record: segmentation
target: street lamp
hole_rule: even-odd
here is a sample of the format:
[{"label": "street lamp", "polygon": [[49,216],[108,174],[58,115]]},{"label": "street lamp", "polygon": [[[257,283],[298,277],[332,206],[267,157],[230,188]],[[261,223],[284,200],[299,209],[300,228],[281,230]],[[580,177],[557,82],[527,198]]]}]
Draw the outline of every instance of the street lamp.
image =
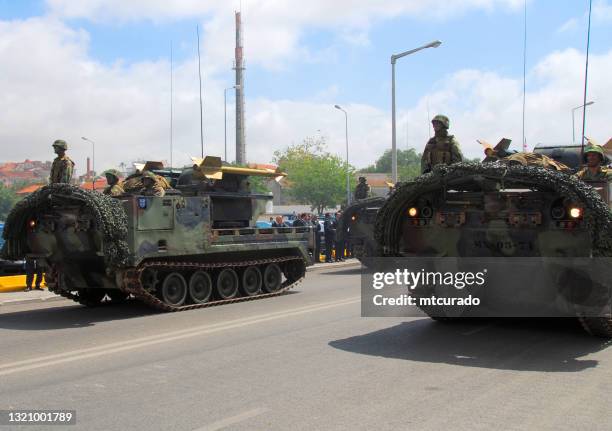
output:
[{"label": "street lamp", "polygon": [[347,207],[351,202],[350,184],[349,163],[349,158],[348,135],[348,115],[346,111],[340,106],[336,104],[334,107],[341,111],[345,114],[345,129],[346,151],[346,160],[345,164],[346,174],[346,181],[347,203]]},{"label": "street lamp", "polygon": [[391,56],[392,74],[392,179],[393,183],[397,183],[397,158],[396,135],[396,121],[395,86],[395,68],[396,60],[403,57],[427,48],[436,48],[441,45],[441,41],[436,40],[420,47]]},{"label": "street lamp", "polygon": [[92,145],[92,190],[95,190],[95,142],[91,140],[86,137],[81,137],[81,139],[90,142]]},{"label": "street lamp", "polygon": [[590,101],[586,103],[586,104],[578,106],[572,109],[572,126],[573,138],[572,142],[575,146],[576,145],[575,134],[575,115],[574,115],[576,110],[590,105],[594,104],[594,101]]},{"label": "street lamp", "polygon": [[240,88],[240,85],[235,85],[231,87],[229,87],[224,89],[224,138],[225,148],[224,159],[227,163],[227,91],[232,89],[236,89]]}]

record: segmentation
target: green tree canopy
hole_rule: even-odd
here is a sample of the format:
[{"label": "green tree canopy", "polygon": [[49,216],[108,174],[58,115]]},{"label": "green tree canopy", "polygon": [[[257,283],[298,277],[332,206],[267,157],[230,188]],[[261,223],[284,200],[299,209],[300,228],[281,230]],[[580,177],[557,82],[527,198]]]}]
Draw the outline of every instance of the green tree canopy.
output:
[{"label": "green tree canopy", "polygon": [[[298,144],[294,144],[282,151],[275,151],[274,156],[274,162],[284,171],[288,174],[287,180],[291,186],[289,192],[294,199],[301,203],[310,205],[312,209],[320,213],[326,208],[346,203],[346,179],[347,173],[345,161],[341,158],[326,151],[326,144],[324,138],[316,138],[308,137]],[[351,194],[355,185],[354,168],[349,165],[348,170],[350,181]]]},{"label": "green tree canopy", "polygon": [[[406,150],[397,149],[398,175],[398,179],[401,181],[407,181],[421,174],[420,173],[421,153],[417,153],[415,149],[410,148]],[[369,173],[392,173],[391,160],[391,150],[386,150],[375,162],[375,163],[362,170],[362,172]]]}]

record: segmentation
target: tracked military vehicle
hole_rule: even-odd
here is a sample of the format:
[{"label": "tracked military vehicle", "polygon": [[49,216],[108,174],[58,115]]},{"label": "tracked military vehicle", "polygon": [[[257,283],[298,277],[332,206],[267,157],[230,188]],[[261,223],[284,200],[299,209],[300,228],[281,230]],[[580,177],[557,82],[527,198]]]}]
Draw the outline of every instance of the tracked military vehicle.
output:
[{"label": "tracked military vehicle", "polygon": [[385,201],[384,197],[375,197],[356,201],[343,210],[342,216],[339,222],[337,234],[339,240],[344,242],[346,249],[352,250],[352,255],[356,258],[363,264],[367,265],[369,258],[377,255],[377,244],[374,237],[374,227],[376,219],[376,214]]},{"label": "tracked military vehicle", "polygon": [[51,291],[87,305],[97,305],[107,298],[120,302],[130,295],[160,310],[172,311],[203,307],[236,301],[277,295],[292,287],[304,277],[306,266],[311,264],[312,233],[310,227],[258,229],[255,223],[273,197],[268,194],[251,193],[249,176],[283,177],[284,173],[271,171],[224,166],[219,158],[208,156],[180,174],[168,170],[168,183],[176,185],[162,197],[128,194],[113,198],[66,184],[52,184],[42,188],[17,204],[8,217],[4,232],[5,243],[2,254],[11,259],[34,257],[42,260],[47,267],[47,284]]},{"label": "tracked military vehicle", "polygon": [[[612,257],[612,215],[610,211],[610,185],[606,183],[587,184],[555,169],[499,161],[491,163],[463,163],[436,166],[432,172],[423,175],[410,182],[402,183],[378,211],[375,229],[375,235],[382,256],[397,257],[473,257],[478,258],[501,257]],[[609,315],[587,316],[577,314],[584,328],[591,333],[612,338],[612,320]],[[542,149],[553,158],[563,156],[562,161],[577,164],[579,158],[574,156],[576,149],[552,148]],[[439,309],[423,309],[434,319],[447,319]],[[511,264],[508,260],[508,270],[512,271]]]}]

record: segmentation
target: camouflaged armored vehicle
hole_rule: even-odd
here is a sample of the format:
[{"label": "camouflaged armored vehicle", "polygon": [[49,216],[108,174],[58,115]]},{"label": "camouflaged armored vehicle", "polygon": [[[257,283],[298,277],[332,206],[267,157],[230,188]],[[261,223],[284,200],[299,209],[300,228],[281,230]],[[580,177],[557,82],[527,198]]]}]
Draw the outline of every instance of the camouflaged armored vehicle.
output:
[{"label": "camouflaged armored vehicle", "polygon": [[50,290],[86,305],[97,305],[107,297],[118,302],[131,295],[156,308],[170,311],[207,306],[221,303],[276,295],[290,288],[304,277],[306,266],[311,264],[312,233],[310,227],[258,229],[255,222],[273,196],[250,192],[249,176],[280,177],[286,175],[280,172],[223,166],[220,158],[208,157],[180,173],[170,170],[157,172],[167,175],[165,180],[174,187],[166,190],[163,197],[127,194],[114,198],[66,184],[54,184],[44,187],[17,204],[8,217],[4,232],[5,244],[2,252],[7,258],[16,259],[26,256],[42,259],[47,267],[47,284]]},{"label": "camouflaged armored vehicle", "polygon": [[[375,235],[382,256],[394,257],[413,256],[486,258],[491,257],[612,257],[612,216],[610,210],[610,183],[587,184],[560,170],[531,165],[520,161],[529,159],[518,155],[513,163],[498,161],[490,163],[459,163],[451,165],[438,165],[431,172],[399,186],[377,213]],[[564,162],[574,171],[578,168],[580,149],[575,147],[540,147],[535,153]],[[609,315],[589,317],[577,315],[586,330],[595,335],[612,337],[612,320]],[[433,319],[444,319],[438,310],[424,309]],[[513,269],[508,261],[509,274]]]},{"label": "camouflaged armored vehicle", "polygon": [[377,245],[374,235],[374,227],[376,219],[376,214],[385,201],[384,197],[375,197],[356,201],[344,209],[337,230],[338,240],[344,241],[346,249],[352,250],[352,256],[356,258],[364,265],[368,264],[368,258],[377,255]]}]

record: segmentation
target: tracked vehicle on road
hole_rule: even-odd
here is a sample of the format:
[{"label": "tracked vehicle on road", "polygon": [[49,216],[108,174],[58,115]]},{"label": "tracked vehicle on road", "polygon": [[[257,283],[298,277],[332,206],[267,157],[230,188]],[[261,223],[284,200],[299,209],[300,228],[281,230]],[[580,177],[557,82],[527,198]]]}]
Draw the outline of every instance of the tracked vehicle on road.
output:
[{"label": "tracked vehicle on road", "polygon": [[281,177],[286,174],[280,172],[224,166],[219,158],[208,157],[203,160],[197,160],[193,167],[167,178],[169,183],[176,184],[163,197],[143,196],[137,193],[113,198],[66,184],[51,184],[35,192],[16,205],[10,214],[5,225],[3,255],[10,259],[28,257],[39,258],[47,267],[47,284],[52,291],[86,305],[96,305],[108,299],[120,301],[132,296],[160,310],[175,311],[277,295],[291,288],[305,276],[305,267],[311,264],[312,232],[310,227],[258,229],[255,223],[273,196],[250,192],[249,176]]},{"label": "tracked vehicle on road", "polygon": [[[459,163],[448,166],[439,164],[432,171],[413,180],[399,185],[377,213],[375,233],[381,256],[397,257],[406,256],[490,258],[529,257],[612,257],[612,214],[610,210],[610,185],[606,183],[588,184],[560,171],[515,163],[500,163]],[[612,338],[612,319],[610,315],[586,316],[576,313],[584,328],[593,334]],[[580,159],[568,156],[562,146],[556,153],[552,147],[546,147],[546,152],[552,156],[564,154],[564,161]],[[423,309],[434,319],[446,319],[440,309]],[[508,260],[509,275],[513,268]]]}]

